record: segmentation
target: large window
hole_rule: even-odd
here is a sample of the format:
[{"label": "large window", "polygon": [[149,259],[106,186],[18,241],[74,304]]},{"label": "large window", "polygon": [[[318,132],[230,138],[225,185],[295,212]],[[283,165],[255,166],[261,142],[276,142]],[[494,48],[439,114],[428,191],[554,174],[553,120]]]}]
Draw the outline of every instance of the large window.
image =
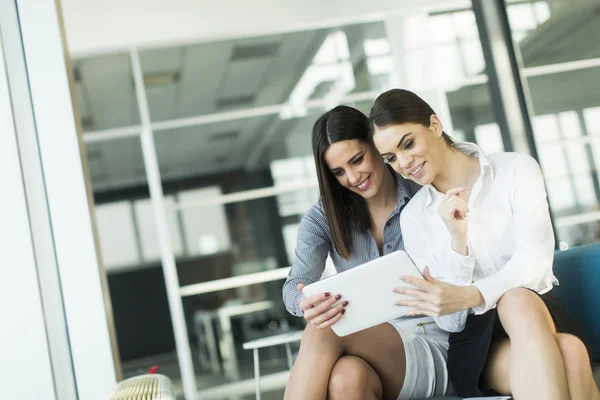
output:
[{"label": "large window", "polygon": [[[281,300],[281,285],[293,261],[297,229],[303,214],[319,199],[310,142],[312,126],[319,115],[338,104],[347,104],[368,113],[376,95],[396,85],[412,90],[429,102],[440,116],[447,132],[457,140],[476,142],[488,153],[505,150],[492,110],[485,65],[474,14],[470,9],[391,15],[387,20],[268,35],[140,50],[141,71],[160,174],[164,208],[157,212],[148,189],[149,177],[139,139],[142,128],[130,54],[114,54],[76,59],[73,63],[93,187],[97,205],[102,250],[108,270],[119,342],[126,377],[158,362],[179,385],[179,372],[171,329],[158,330],[149,340],[138,339],[154,320],[170,324],[167,297],[182,298],[199,391],[216,390],[225,395],[242,394],[252,375],[252,356],[242,349],[242,342],[303,326],[303,321],[286,315]],[[535,141],[544,173],[559,239],[570,246],[597,240],[600,221],[598,172],[600,145],[600,103],[592,83],[600,79],[599,47],[593,47],[590,33],[600,23],[581,25],[583,4],[575,14],[553,1],[513,1],[507,6],[514,39],[522,55],[533,102]],[[161,270],[161,250],[154,216],[163,215],[181,289],[166,293]],[[274,380],[273,388],[285,385],[287,365],[284,349],[273,349],[263,358],[262,373]],[[581,27],[582,33],[564,34],[565,26]],[[550,46],[544,43],[554,34],[563,44]]]},{"label": "large window", "polygon": [[600,237],[600,211],[598,207],[600,196],[599,174],[600,138],[598,129],[600,102],[596,84],[600,79],[600,50],[596,39],[600,33],[600,20],[597,2],[577,1],[568,3],[552,1],[528,3],[513,5],[509,10],[510,23],[525,66],[522,71],[529,85],[534,115],[533,122],[535,141],[547,187],[550,205],[554,213],[554,222],[558,238],[563,247],[572,246],[598,241]]}]

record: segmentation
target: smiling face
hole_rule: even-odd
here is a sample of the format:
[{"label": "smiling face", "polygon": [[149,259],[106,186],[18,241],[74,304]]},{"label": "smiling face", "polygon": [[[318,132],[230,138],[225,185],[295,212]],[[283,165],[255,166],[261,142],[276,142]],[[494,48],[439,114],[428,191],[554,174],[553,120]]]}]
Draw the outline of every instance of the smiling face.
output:
[{"label": "smiling face", "polygon": [[421,124],[410,123],[400,124],[393,124],[382,127],[375,127],[373,141],[384,161],[390,165],[398,173],[422,185],[432,184],[443,168],[446,152],[449,148],[442,135],[443,131],[441,123],[436,115],[431,115],[430,126],[427,127]]},{"label": "smiling face", "polygon": [[330,170],[342,186],[366,199],[370,198],[376,195],[382,183],[386,169],[384,163],[380,161],[380,157],[372,146],[360,140],[354,139],[352,140],[345,140],[332,143],[324,153],[325,162]]}]

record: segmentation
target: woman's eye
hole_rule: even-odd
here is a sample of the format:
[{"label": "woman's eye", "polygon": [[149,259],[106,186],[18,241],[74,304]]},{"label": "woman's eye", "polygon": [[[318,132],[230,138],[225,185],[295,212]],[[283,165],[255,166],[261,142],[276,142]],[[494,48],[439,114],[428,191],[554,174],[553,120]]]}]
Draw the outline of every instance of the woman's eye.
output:
[{"label": "woman's eye", "polygon": [[363,161],[364,157],[364,156],[365,155],[361,156],[354,161],[355,166],[356,165],[359,164]]},{"label": "woman's eye", "polygon": [[385,164],[389,164],[393,163],[396,159],[396,157],[397,156],[393,155],[391,156],[390,156],[386,158],[384,158],[384,162]]},{"label": "woman's eye", "polygon": [[414,139],[413,141],[412,139],[408,141],[405,146],[405,149],[409,149],[409,148],[413,147],[414,143]]},{"label": "woman's eye", "polygon": [[337,176],[338,177],[343,175],[343,171],[341,170],[335,170],[337,171],[333,172],[335,176]]}]

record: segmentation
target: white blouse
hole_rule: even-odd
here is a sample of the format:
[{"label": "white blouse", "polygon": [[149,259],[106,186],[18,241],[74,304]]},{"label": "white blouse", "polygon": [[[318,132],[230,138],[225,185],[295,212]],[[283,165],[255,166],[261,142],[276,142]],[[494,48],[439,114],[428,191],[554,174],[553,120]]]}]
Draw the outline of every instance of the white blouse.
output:
[{"label": "white blouse", "polygon": [[[421,272],[427,265],[433,277],[457,286],[466,286],[473,284],[479,289],[486,304],[471,311],[477,314],[482,314],[495,307],[501,296],[512,288],[523,287],[543,294],[559,283],[552,273],[554,250],[554,237],[542,173],[536,161],[531,156],[515,153],[496,153],[488,157],[473,143],[456,143],[455,147],[464,153],[479,158],[481,173],[474,185],[468,202],[469,212],[467,216],[468,256],[460,255],[451,248],[449,233],[437,211],[445,196],[430,185],[422,188],[411,200],[401,214],[400,221],[406,250]],[[468,309],[454,314],[434,318],[440,328],[450,332],[458,332],[464,329]]]}]

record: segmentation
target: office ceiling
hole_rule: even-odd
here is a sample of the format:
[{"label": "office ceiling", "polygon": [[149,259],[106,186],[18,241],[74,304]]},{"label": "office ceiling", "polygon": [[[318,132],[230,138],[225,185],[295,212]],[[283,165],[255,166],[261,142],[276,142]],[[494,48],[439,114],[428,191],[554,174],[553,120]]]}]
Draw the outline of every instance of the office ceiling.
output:
[{"label": "office ceiling", "polygon": [[[284,103],[330,31],[323,29],[258,38],[143,51],[140,55],[146,84],[148,100],[152,121],[161,121]],[[294,120],[279,121],[275,115],[154,132],[162,178],[170,179],[211,174],[245,167],[259,144],[268,144],[258,159],[264,161],[270,146],[285,139],[285,135],[301,125],[303,130],[311,124]],[[73,60],[81,119],[85,132],[139,125],[139,116],[128,54]],[[590,2],[588,7],[559,12],[520,43],[525,66],[533,66],[600,57],[600,3]],[[87,143],[88,158],[94,191],[110,190],[145,183],[145,175],[139,138]],[[582,97],[598,98],[593,85],[576,85],[576,90],[569,91],[564,79],[551,76],[531,81],[534,103],[544,108],[552,108],[552,102],[581,101]],[[478,116],[478,123],[491,118],[487,87],[466,87],[449,94],[450,107],[459,120],[470,114]],[[360,46],[366,37],[381,35],[382,23],[346,28],[349,46]],[[598,69],[568,73],[572,81],[579,82],[598,77]],[[326,89],[322,86],[317,88],[311,97],[317,96]],[[361,58],[353,58],[353,64],[362,62]],[[571,98],[558,99],[557,93]],[[265,136],[270,134],[273,138],[265,141]]]}]

